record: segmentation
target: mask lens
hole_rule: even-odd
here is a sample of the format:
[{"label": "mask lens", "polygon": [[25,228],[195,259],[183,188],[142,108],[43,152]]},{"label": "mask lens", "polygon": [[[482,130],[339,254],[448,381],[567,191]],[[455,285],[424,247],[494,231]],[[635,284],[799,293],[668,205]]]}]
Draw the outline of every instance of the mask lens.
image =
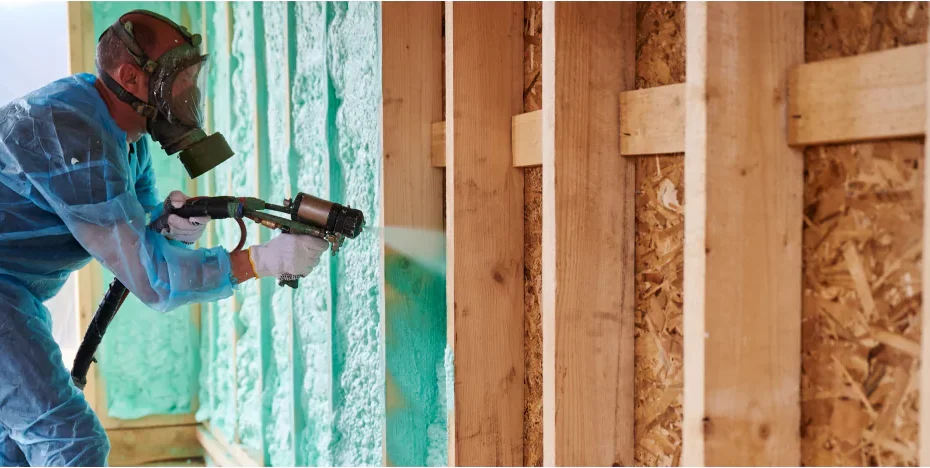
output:
[{"label": "mask lens", "polygon": [[204,106],[202,90],[206,86],[205,82],[208,74],[206,68],[208,62],[202,61],[178,71],[172,83],[170,107],[172,118],[190,127],[202,128]]}]

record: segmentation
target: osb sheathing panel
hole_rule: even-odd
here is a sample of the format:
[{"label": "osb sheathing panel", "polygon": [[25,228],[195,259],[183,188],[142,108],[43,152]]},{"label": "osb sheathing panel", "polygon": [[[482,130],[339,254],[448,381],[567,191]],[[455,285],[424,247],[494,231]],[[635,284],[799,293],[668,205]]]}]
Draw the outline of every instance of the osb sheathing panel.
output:
[{"label": "osb sheathing panel", "polygon": [[[680,464],[683,384],[682,361],[683,197],[683,154],[671,155],[637,157],[636,178],[636,239],[635,254],[636,284],[635,350],[635,461],[638,466],[676,466]],[[637,4],[637,40],[636,83],[638,89],[685,82],[685,4],[678,2],[650,2]]]},{"label": "osb sheathing panel", "polygon": [[[525,210],[524,214],[525,304],[525,329],[524,344],[525,369],[524,456],[524,466],[542,466],[542,341],[540,297],[542,284],[541,251],[542,216],[542,167],[529,167],[524,170],[524,194]],[[542,50],[541,36],[542,32],[541,2],[533,1],[524,3],[524,112],[541,110],[542,94],[541,70]]]},{"label": "osb sheathing panel", "polygon": [[[802,355],[802,463],[806,465],[915,465],[917,461],[918,382],[917,367],[920,333],[923,142],[919,139],[857,144],[810,147],[805,150],[805,221],[803,235],[804,283]],[[831,3],[806,4],[806,61],[814,61],[888,49],[927,41],[927,4],[912,2],[874,3]]]}]

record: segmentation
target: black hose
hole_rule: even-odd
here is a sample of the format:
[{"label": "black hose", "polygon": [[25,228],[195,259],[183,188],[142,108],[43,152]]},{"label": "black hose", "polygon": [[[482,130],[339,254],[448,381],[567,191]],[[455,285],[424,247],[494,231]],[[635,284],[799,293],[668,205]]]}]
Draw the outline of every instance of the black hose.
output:
[{"label": "black hose", "polygon": [[[129,293],[128,288],[118,280],[114,278],[89,325],[75,357],[71,372],[73,382],[82,391],[86,385],[87,376],[91,363],[96,361],[95,354],[110,323]],[[197,216],[209,216],[213,219],[223,219],[235,217],[241,228],[241,240],[236,250],[241,249],[245,241],[246,233],[245,226],[241,218],[241,213],[231,213],[230,203],[234,203],[238,199],[231,197],[199,197],[190,199],[185,205],[177,209],[173,208],[167,200],[165,204],[165,214],[150,223],[149,227],[157,232],[168,228],[167,221],[169,215],[174,214],[186,218]]]},{"label": "black hose", "polygon": [[114,279],[106,293],[89,325],[84,337],[76,354],[71,371],[72,380],[79,389],[83,390],[87,381],[87,375],[91,363],[96,361],[94,357],[108,326],[119,309],[129,290],[118,279]]}]

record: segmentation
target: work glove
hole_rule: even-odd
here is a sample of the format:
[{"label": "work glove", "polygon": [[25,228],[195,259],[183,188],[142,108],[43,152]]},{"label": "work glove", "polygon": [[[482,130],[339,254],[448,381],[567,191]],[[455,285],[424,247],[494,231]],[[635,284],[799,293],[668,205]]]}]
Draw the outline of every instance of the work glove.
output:
[{"label": "work glove", "polygon": [[320,263],[321,256],[329,247],[329,243],[323,239],[306,235],[298,235],[282,233],[264,244],[250,247],[249,251],[250,257],[255,274],[258,278],[269,276],[279,278],[305,277]]},{"label": "work glove", "polygon": [[[212,219],[208,216],[192,217],[187,219],[171,213],[168,218],[168,228],[162,230],[161,234],[170,239],[176,240],[188,244],[193,244],[202,236],[207,223]],[[170,193],[167,200],[175,208],[181,208],[190,197],[179,191],[175,190]]]}]

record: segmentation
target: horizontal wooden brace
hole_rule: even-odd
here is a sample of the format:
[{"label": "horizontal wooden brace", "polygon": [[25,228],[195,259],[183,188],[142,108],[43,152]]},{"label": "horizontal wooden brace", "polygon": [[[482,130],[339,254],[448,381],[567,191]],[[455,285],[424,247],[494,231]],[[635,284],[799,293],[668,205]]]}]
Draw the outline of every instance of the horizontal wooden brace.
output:
[{"label": "horizontal wooden brace", "polygon": [[[512,117],[512,132],[513,166],[517,167],[538,166],[542,164],[541,159],[542,152],[541,147],[541,127],[542,115],[540,110],[517,115]],[[446,167],[445,146],[446,121],[432,123],[431,161],[433,167]]]},{"label": "horizontal wooden brace", "polygon": [[926,43],[856,56],[809,63],[796,67],[789,73],[788,92],[788,140],[790,145],[807,145],[917,136],[925,133],[926,108],[927,54]]},{"label": "horizontal wooden brace", "polygon": [[685,124],[685,109],[684,104],[685,84],[675,84],[623,92],[620,93],[620,151],[623,156],[684,152]]},{"label": "horizontal wooden brace", "polygon": [[[926,43],[851,57],[826,60],[799,65],[789,72],[788,95],[788,144],[795,146],[921,136],[925,131],[926,110],[927,54]],[[620,93],[620,155],[627,156],[684,152],[685,116],[684,102],[685,84],[675,84]],[[541,110],[514,116],[512,122],[514,167],[541,166]],[[445,121],[432,124],[432,166],[445,167]]]},{"label": "horizontal wooden brace", "polygon": [[201,425],[197,427],[196,439],[203,448],[203,452],[210,457],[214,465],[221,467],[240,466],[264,466],[258,453],[252,453],[240,446],[229,443],[227,438],[215,427]]},{"label": "horizontal wooden brace", "polygon": [[106,430],[111,446],[108,462],[109,466],[137,466],[166,461],[196,458],[201,457],[204,453],[197,439],[196,433],[198,425],[187,425],[132,428]]}]

